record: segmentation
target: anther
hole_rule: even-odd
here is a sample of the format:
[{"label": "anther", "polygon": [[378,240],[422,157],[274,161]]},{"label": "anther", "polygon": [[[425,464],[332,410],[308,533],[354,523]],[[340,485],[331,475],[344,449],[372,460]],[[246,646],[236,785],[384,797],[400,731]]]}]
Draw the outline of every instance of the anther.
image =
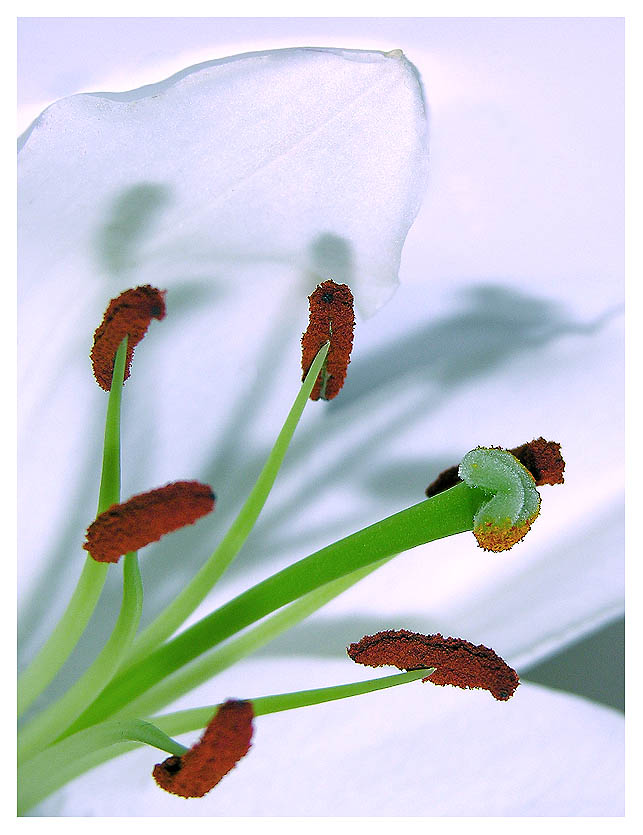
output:
[{"label": "anther", "polygon": [[207,727],[201,739],[181,757],[172,756],[154,767],[153,776],[158,785],[166,791],[185,798],[202,797],[214,787],[237,763],[250,749],[253,730],[252,722],[254,713],[251,702],[230,700],[221,705]]},{"label": "anther", "polygon": [[210,486],[194,481],[179,481],[151,491],[134,496],[124,503],[113,505],[97,517],[87,530],[86,541],[83,546],[97,562],[117,562],[122,555],[135,551],[159,539],[164,535],[194,522],[214,509],[215,497]]},{"label": "anther", "polygon": [[323,399],[330,400],[338,394],[344,383],[352,349],[354,327],[353,296],[347,284],[337,284],[330,280],[319,285],[309,298],[310,318],[308,328],[302,338],[302,358],[303,380],[308,372],[320,348],[329,341],[330,345],[324,366],[315,384],[310,396],[313,400]]},{"label": "anther", "polygon": [[[565,462],[562,456],[560,443],[546,440],[542,437],[508,450],[533,476],[536,486],[560,484],[564,483],[564,476]],[[458,475],[458,464],[441,472],[438,476],[426,489],[425,494],[430,498],[462,482]]]},{"label": "anther", "polygon": [[127,335],[128,339],[124,380],[130,376],[130,367],[135,347],[144,337],[152,318],[162,320],[166,315],[165,300],[165,291],[161,291],[149,285],[144,285],[126,291],[116,298],[110,301],[101,323],[95,332],[93,345],[90,355],[93,367],[94,375],[100,387],[109,392],[111,388],[115,354],[121,342]]},{"label": "anther", "polygon": [[445,639],[441,634],[425,635],[404,630],[390,630],[363,637],[359,642],[351,644],[347,649],[349,657],[357,663],[373,667],[390,665],[402,670],[410,670],[434,667],[435,671],[424,680],[439,685],[451,685],[462,688],[480,688],[488,690],[497,700],[505,701],[511,697],[519,684],[518,674],[491,649],[483,645],[475,645],[463,639],[449,637]]}]

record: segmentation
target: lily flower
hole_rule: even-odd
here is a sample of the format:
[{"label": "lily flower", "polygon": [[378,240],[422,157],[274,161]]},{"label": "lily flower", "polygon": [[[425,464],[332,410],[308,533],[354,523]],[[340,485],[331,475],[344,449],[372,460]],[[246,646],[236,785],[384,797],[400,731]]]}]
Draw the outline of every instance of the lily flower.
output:
[{"label": "lily flower", "polygon": [[[360,636],[394,629],[462,637],[467,645],[491,647],[519,672],[622,613],[620,390],[620,325],[605,304],[592,314],[568,311],[547,285],[520,274],[490,282],[483,264],[475,281],[435,275],[431,253],[422,248],[422,225],[412,228],[410,282],[396,290],[403,246],[425,192],[428,168],[426,103],[419,70],[400,52],[302,48],[242,55],[193,66],[158,84],[126,93],[71,96],[48,107],[20,139],[21,526],[22,651],[28,663],[64,610],[83,563],[84,530],[95,516],[104,394],[93,379],[89,357],[92,331],[109,299],[136,285],[164,288],[167,313],[136,350],[130,377],[123,388],[122,495],[130,497],[188,474],[216,493],[216,512],[152,545],[140,568],[145,595],[141,626],[146,628],[196,575],[250,493],[301,382],[301,341],[313,288],[329,280],[350,286],[357,309],[355,339],[343,390],[329,402],[309,402],[267,504],[238,556],[185,622],[188,628],[239,593],[308,554],[423,499],[427,484],[477,446],[512,448],[541,435],[561,443],[566,463],[564,487],[543,489],[539,517],[526,539],[507,552],[489,553],[464,534],[414,548],[391,560],[290,631],[171,702],[173,710],[254,700],[252,748],[205,798],[187,800],[159,790],[150,773],[159,758],[145,746],[91,769],[30,811],[37,815],[615,815],[622,809],[622,716],[607,708],[524,681],[507,705],[483,692],[415,684],[295,711],[259,716],[255,706],[262,694],[330,687],[361,676],[344,653]],[[90,625],[68,663],[32,707],[46,710],[88,666],[110,634],[121,591],[115,574],[109,576]],[[418,223],[427,224],[449,175],[438,112],[433,201]],[[462,227],[459,247],[466,250],[469,228]]]}]

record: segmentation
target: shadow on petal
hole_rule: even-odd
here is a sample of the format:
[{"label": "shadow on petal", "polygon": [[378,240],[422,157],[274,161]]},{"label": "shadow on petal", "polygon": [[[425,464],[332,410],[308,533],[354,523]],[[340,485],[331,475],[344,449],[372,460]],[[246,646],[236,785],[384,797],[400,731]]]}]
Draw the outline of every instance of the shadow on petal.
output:
[{"label": "shadow on petal", "polygon": [[96,237],[96,255],[100,266],[116,276],[129,269],[135,268],[138,262],[137,256],[139,247],[152,229],[160,214],[171,203],[171,189],[163,183],[141,182],[122,190],[113,201],[108,217],[104,225],[99,228]]},{"label": "shadow on petal", "polygon": [[374,391],[386,387],[392,379],[415,375],[419,384],[440,384],[441,389],[453,389],[508,363],[517,355],[527,351],[533,351],[566,334],[577,333],[590,335],[615,313],[609,312],[589,324],[573,321],[561,305],[534,294],[523,293],[499,283],[474,284],[462,292],[463,307],[459,312],[425,324],[407,335],[372,352],[365,358],[355,357],[342,397],[330,406],[334,410],[346,409],[355,401]]}]

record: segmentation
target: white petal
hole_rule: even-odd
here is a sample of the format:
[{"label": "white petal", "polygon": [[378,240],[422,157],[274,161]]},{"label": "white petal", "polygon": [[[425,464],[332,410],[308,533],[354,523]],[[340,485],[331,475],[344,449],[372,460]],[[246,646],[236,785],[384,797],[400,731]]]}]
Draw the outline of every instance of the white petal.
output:
[{"label": "white petal", "polygon": [[[35,813],[61,816],[114,815],[158,816],[621,816],[624,808],[623,717],[617,712],[524,682],[509,702],[496,702],[487,691],[470,691],[415,683],[335,703],[256,718],[252,750],[206,798],[188,803],[159,790],[149,775],[154,764],[164,757],[149,749],[130,754],[120,762],[127,775],[126,784],[112,762],[85,775]],[[283,662],[284,681],[300,679],[305,661],[296,666]],[[328,676],[329,666],[336,675],[343,663],[309,666],[311,677]],[[191,744],[198,735],[193,733],[185,742]]]},{"label": "white petal", "polygon": [[[540,657],[622,609],[621,491],[622,487],[622,326],[616,310],[622,301],[622,103],[617,24],[605,22],[516,21],[407,23],[404,39],[427,84],[432,108],[432,173],[430,198],[406,242],[401,290],[378,316],[358,325],[356,349],[343,398],[305,415],[301,434],[256,536],[214,599],[219,600],[318,545],[418,500],[432,475],[478,443],[512,445],[539,434],[561,441],[568,463],[565,486],[543,489],[543,512],[526,541],[508,554],[486,557],[466,535],[406,554],[338,601],[310,625],[355,639],[352,626],[435,629],[489,644],[514,664]],[[305,318],[305,302],[294,315],[265,287],[233,299],[225,296],[227,276],[283,278],[283,263],[220,263],[204,244],[205,259],[148,245],[171,206],[150,190],[151,225],[126,251],[128,259],[149,258],[160,276],[178,289],[173,317],[151,331],[137,358],[141,372],[126,388],[124,493],[175,478],[200,474],[204,457],[220,498],[221,519],[202,535],[182,540],[183,573],[190,575],[239,503],[294,394],[298,336]],[[462,713],[435,711],[436,726],[422,726],[419,745],[431,758],[430,744],[454,757],[432,796],[435,773],[419,772],[433,809],[462,809],[456,779],[464,768],[470,786],[490,787],[474,759],[492,747],[498,754],[493,778],[518,796],[519,812],[508,795],[486,794],[482,801],[497,814],[622,814],[622,722],[612,712],[522,686],[509,704],[498,705],[484,692],[482,703],[505,723],[510,709],[521,713],[508,736],[486,716],[492,736],[477,736],[468,719],[474,694],[462,694]],[[49,361],[70,338],[59,328],[49,335],[48,351],[38,346],[29,375],[42,363],[54,400],[27,425],[43,485],[27,483],[39,512],[29,550],[40,555],[67,515],[75,521],[62,538],[69,584],[77,578],[83,522],[92,511],[98,461],[86,463],[79,445],[99,446],[102,400],[82,363],[71,372],[79,346],[64,348],[65,374]],[[372,729],[372,758],[357,753],[349,729],[360,725],[364,700],[348,702],[337,746],[327,708],[261,719],[265,740],[272,724],[277,741],[264,749],[258,780],[272,776],[275,755],[287,762],[302,741],[315,737],[316,724],[303,718],[318,711],[329,739],[315,774],[322,784],[341,766],[345,739],[350,765],[382,772],[398,758],[395,742],[375,752],[383,722],[366,711],[361,730]],[[29,309],[40,329],[52,310],[75,328],[92,328],[107,298],[126,285],[129,267],[83,296],[76,278],[94,274],[97,262],[83,251],[59,253],[52,289]],[[114,790],[104,798],[100,780],[70,788],[64,808],[71,814],[91,813],[99,802],[107,815],[123,797],[123,774],[134,788],[124,807],[139,815],[137,791],[153,790],[144,771],[155,760],[147,755],[101,771]],[[288,672],[272,658],[269,664],[239,668],[262,694],[348,680],[330,662]],[[157,576],[172,565],[176,544],[143,556],[150,612],[176,590]],[[408,739],[417,718],[432,705],[418,684],[422,705],[409,701],[410,687],[378,695],[402,722]],[[230,806],[248,793],[242,765],[230,777]],[[57,263],[55,237],[34,232],[31,242],[44,248],[43,261]],[[224,677],[209,693],[210,701],[248,692]],[[512,743],[528,734],[525,756],[513,780]],[[388,785],[373,784],[368,808],[384,807]],[[256,358],[256,341],[268,345],[267,366]],[[269,339],[270,321],[280,316],[281,338]],[[291,272],[292,286],[304,286],[299,260]],[[400,769],[404,784],[415,779],[407,757]],[[293,636],[295,649],[311,650],[303,632]],[[442,718],[451,716],[457,737],[445,736]],[[88,201],[74,217],[84,235]],[[52,494],[67,500],[49,520]],[[232,367],[224,361],[233,345],[238,359]],[[262,332],[248,337],[248,319]],[[341,460],[363,440],[356,457]],[[228,454],[214,457],[222,439]],[[530,728],[544,732],[537,746]],[[291,769],[286,790],[294,797]],[[43,215],[45,230],[57,220]],[[115,590],[105,603],[118,604]],[[41,410],[42,392],[32,402]]]},{"label": "white petal", "polygon": [[308,270],[318,277],[349,281],[364,312],[372,313],[394,292],[403,240],[419,207],[426,171],[426,126],[423,97],[415,70],[398,50],[391,53],[321,49],[292,49],[237,56],[189,68],[163,83],[129,93],[72,96],[48,107],[25,135],[20,156],[21,235],[24,281],[52,282],[68,257],[86,259],[83,281],[92,283],[114,277],[122,285],[136,281],[171,287],[180,279],[183,260],[201,264],[202,271],[230,271],[235,262],[277,262]]},{"label": "white petal", "polygon": [[[535,295],[522,298],[508,282],[441,306],[431,317],[413,316],[421,303],[424,288],[404,286],[373,324],[408,321],[409,336],[374,334],[370,322],[361,329],[361,342],[371,340],[363,357],[357,353],[342,393],[324,426],[325,438],[354,422],[366,452],[340,471],[347,505],[350,485],[369,522],[421,499],[425,488],[445,467],[457,463],[465,452],[481,444],[511,447],[541,435],[561,443],[566,465],[564,485],[541,487],[542,511],[525,540],[506,553],[488,554],[478,548],[472,534],[425,545],[397,558],[319,614],[320,623],[345,628],[356,617],[366,632],[394,626],[458,636],[491,646],[518,666],[531,663],[624,612],[622,322],[618,316],[598,326]],[[320,449],[329,467],[358,442],[350,435],[332,459]],[[317,516],[331,514],[321,500],[304,494]],[[296,483],[303,494],[305,474]],[[476,353],[485,360],[476,366]],[[353,521],[347,517],[345,534]]]},{"label": "white petal", "polygon": [[[123,489],[126,495],[203,468],[243,382],[253,382],[262,330],[279,323],[296,348],[307,318],[306,296],[322,276],[350,282],[365,313],[374,311],[395,289],[401,247],[422,195],[426,171],[426,122],[422,92],[414,69],[401,54],[343,50],[291,49],[236,57],[192,67],[165,82],[128,94],[77,95],[49,106],[23,139],[19,160],[20,223],[21,455],[21,531],[23,583],[30,586],[45,551],[61,547],[56,580],[73,584],[78,568],[83,531],[94,512],[104,397],[92,380],[87,357],[93,332],[109,299],[125,288],[147,282],[169,290],[170,328],[153,328],[146,342],[151,368],[168,370],[166,379],[147,377],[143,347],[136,356],[146,415],[124,432],[135,440],[125,454]],[[169,443],[148,451],[155,422]],[[131,383],[124,414],[141,414]],[[48,578],[48,600],[55,599],[57,585]],[[166,416],[180,414],[188,433]],[[288,379],[296,385],[300,370],[289,368]],[[56,537],[65,524],[70,530],[68,541]]]}]

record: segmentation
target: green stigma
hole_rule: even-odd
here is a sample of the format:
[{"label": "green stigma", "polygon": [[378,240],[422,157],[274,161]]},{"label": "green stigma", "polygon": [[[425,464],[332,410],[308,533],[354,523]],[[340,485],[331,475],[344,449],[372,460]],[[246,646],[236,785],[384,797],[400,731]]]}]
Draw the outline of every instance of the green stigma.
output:
[{"label": "green stigma", "polygon": [[480,489],[490,494],[488,501],[484,502],[474,516],[474,534],[481,548],[495,552],[507,550],[523,538],[538,515],[540,507],[540,499],[533,476],[511,453],[504,449],[478,447],[465,455],[459,467],[459,476],[468,486]]}]

